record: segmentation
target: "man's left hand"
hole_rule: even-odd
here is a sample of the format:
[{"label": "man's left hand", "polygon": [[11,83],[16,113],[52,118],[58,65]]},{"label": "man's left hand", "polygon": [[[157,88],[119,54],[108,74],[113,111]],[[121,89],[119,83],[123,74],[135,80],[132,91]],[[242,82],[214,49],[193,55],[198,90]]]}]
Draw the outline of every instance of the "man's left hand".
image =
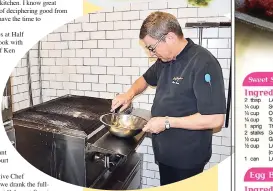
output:
[{"label": "man's left hand", "polygon": [[148,132],[157,134],[165,130],[165,118],[163,117],[153,117],[155,118],[151,118],[142,130],[145,132]]}]

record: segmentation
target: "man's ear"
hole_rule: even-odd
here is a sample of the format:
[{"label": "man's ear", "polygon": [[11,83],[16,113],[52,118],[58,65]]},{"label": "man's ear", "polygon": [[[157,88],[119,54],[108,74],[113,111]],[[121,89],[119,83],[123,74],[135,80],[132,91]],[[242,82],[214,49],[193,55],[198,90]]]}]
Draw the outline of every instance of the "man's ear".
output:
[{"label": "man's ear", "polygon": [[177,37],[175,33],[171,32],[169,32],[165,37],[166,44],[167,43],[171,44],[174,43],[176,40],[177,42]]}]

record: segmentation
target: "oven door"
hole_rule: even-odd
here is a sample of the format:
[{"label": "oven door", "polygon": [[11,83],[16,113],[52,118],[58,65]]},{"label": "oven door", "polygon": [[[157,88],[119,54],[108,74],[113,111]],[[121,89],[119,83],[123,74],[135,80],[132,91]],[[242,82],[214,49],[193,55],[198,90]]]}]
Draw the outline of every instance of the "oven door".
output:
[{"label": "oven door", "polygon": [[45,131],[16,124],[15,125],[17,150],[21,155],[26,160],[35,167],[41,171],[53,177],[68,183],[74,184],[80,186],[86,186],[85,173],[85,139],[72,137]]}]

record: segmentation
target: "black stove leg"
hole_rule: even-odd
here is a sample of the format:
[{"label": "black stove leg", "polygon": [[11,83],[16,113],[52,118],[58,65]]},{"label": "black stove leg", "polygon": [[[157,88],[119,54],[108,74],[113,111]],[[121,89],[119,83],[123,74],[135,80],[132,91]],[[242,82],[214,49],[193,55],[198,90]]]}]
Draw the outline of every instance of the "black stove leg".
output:
[{"label": "black stove leg", "polygon": [[203,33],[203,29],[201,26],[199,29],[199,45],[202,46]]}]

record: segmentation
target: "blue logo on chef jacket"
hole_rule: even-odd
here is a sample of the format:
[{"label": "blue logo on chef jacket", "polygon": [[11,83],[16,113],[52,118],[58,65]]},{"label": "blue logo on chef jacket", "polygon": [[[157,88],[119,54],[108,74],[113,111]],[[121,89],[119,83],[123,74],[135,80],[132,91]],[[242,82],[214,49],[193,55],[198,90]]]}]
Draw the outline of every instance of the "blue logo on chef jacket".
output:
[{"label": "blue logo on chef jacket", "polygon": [[210,74],[206,74],[205,76],[205,80],[208,84],[209,82],[210,87],[211,85],[211,78]]},{"label": "blue logo on chef jacket", "polygon": [[174,77],[172,81],[173,84],[180,84],[180,81],[183,80],[183,77]]}]

